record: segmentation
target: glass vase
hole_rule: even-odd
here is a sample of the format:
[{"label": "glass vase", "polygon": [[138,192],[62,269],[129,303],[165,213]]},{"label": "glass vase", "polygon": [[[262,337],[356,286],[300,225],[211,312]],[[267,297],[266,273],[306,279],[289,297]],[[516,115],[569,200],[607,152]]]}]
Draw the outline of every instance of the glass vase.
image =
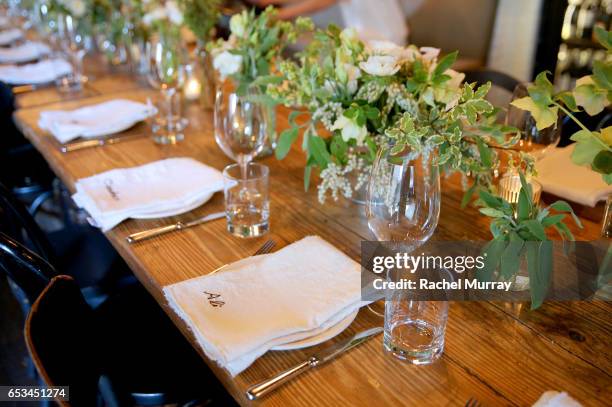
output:
[{"label": "glass vase", "polygon": [[195,75],[199,80],[201,87],[201,92],[199,100],[202,108],[206,110],[213,110],[215,105],[215,79],[214,70],[210,53],[206,51],[205,46],[199,44],[195,51],[196,64],[195,65]]}]

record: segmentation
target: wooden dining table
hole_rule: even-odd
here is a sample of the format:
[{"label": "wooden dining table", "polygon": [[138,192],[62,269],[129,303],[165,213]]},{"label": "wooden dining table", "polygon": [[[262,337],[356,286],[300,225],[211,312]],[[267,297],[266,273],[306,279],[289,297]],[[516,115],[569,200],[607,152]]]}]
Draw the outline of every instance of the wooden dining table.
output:
[{"label": "wooden dining table", "polygon": [[[381,335],[330,362],[306,373],[258,401],[249,401],[244,393],[248,387],[300,362],[330,343],[347,338],[363,330],[383,324],[383,319],[362,308],[356,319],[342,334],[326,343],[311,348],[287,351],[269,351],[236,377],[232,377],[204,355],[186,324],[167,305],[162,292],[164,286],[204,275],[224,264],[250,256],[268,239],[275,239],[277,249],[310,235],[319,235],[356,260],[360,258],[360,242],[374,239],[368,229],[363,206],[344,199],[320,204],[317,199],[316,182],[305,192],[303,180],[304,156],[297,146],[282,162],[271,156],[260,160],[270,167],[271,230],[267,236],[254,239],[241,239],[227,233],[225,221],[220,220],[131,245],[126,242],[128,234],[223,210],[223,197],[220,192],[200,208],[176,217],[150,220],[127,220],[105,234],[135,274],[203,358],[236,401],[242,405],[289,406],[428,406],[465,405],[469,398],[477,399],[481,405],[531,405],[547,390],[565,391],[586,406],[609,405],[612,401],[612,303],[602,301],[547,302],[538,310],[530,311],[529,305],[484,301],[451,302],[443,356],[429,366],[416,366],[399,361],[383,351]],[[41,110],[71,109],[116,98],[144,101],[159,94],[140,80],[125,73],[99,74],[87,84],[85,94],[60,95],[50,88],[19,95],[17,101],[20,106],[14,117],[23,133],[40,152],[67,189],[73,192],[78,179],[113,169],[136,166],[170,157],[191,157],[220,170],[231,162],[215,144],[212,112],[204,110],[197,103],[186,106],[185,112],[190,121],[183,142],[175,145],[157,145],[148,137],[139,137],[116,144],[62,153],[56,140],[37,125]],[[434,238],[441,240],[490,240],[489,221],[474,208],[459,208],[463,192],[458,177],[443,178],[441,215]],[[578,240],[596,240],[599,236],[599,224],[583,218],[584,228],[570,227]],[[287,127],[287,111],[279,109],[278,130]],[[135,134],[151,133],[147,124],[141,124],[129,131]]]}]

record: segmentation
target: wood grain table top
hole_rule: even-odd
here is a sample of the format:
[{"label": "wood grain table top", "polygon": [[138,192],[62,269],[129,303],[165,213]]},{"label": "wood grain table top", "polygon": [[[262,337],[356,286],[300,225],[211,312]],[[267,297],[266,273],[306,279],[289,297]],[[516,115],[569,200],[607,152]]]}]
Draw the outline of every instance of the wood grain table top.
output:
[{"label": "wood grain table top", "polygon": [[[606,302],[547,302],[538,311],[528,311],[528,305],[487,302],[463,302],[450,305],[445,352],[439,361],[430,366],[419,367],[401,363],[383,352],[381,337],[374,339],[331,362],[303,375],[260,401],[250,403],[245,396],[246,387],[302,361],[320,347],[303,350],[268,352],[244,372],[234,378],[201,355],[240,405],[288,406],[337,405],[369,406],[374,405],[421,406],[464,405],[469,398],[476,398],[484,405],[531,405],[547,390],[565,391],[585,405],[604,405],[612,399],[612,358],[610,344],[612,331],[611,304]],[[362,207],[344,200],[319,205],[315,186],[305,193],[302,178],[304,159],[300,151],[294,150],[283,162],[271,157],[262,160],[271,170],[271,232],[260,239],[242,240],[226,233],[224,221],[213,222],[130,246],[124,239],[131,233],[181,220],[186,220],[223,209],[222,194],[216,194],[211,201],[190,213],[177,217],[158,220],[129,220],[105,234],[137,276],[196,348],[196,343],[183,322],[167,307],[161,290],[166,285],[205,274],[224,264],[249,256],[267,239],[275,239],[278,248],[309,235],[319,235],[358,261],[361,241],[373,238],[368,229]],[[77,179],[115,168],[135,166],[169,157],[192,157],[220,170],[231,162],[214,143],[212,112],[203,110],[196,105],[189,106],[187,112],[190,122],[184,142],[175,146],[160,146],[145,138],[62,154],[56,141],[37,126],[40,111],[48,109],[70,109],[119,97],[143,101],[158,94],[131,78],[120,75],[106,75],[90,82],[89,87],[95,94],[69,100],[47,96],[48,104],[26,104],[15,115],[16,122],[26,136],[44,156],[57,176],[72,190]],[[489,240],[488,220],[472,208],[460,209],[462,193],[456,178],[444,179],[441,218],[434,238],[442,240]],[[382,324],[382,320],[363,308],[354,322],[339,338]],[[585,219],[583,230],[571,227],[578,240],[595,240],[599,234],[599,224]],[[287,113],[280,111],[279,128],[287,126]],[[44,91],[34,91],[28,98]]]}]

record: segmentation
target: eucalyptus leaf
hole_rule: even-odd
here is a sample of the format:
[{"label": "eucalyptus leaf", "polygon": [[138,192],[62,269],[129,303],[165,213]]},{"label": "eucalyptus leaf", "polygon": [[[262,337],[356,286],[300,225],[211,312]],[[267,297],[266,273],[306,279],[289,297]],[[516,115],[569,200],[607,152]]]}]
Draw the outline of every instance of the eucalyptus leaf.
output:
[{"label": "eucalyptus leaf", "polygon": [[536,220],[532,219],[523,222],[527,227],[531,234],[535,236],[538,240],[542,241],[547,240],[547,238],[545,230],[541,223]]},{"label": "eucalyptus leaf", "polygon": [[482,250],[482,254],[484,258],[484,268],[476,270],[476,278],[480,281],[493,281],[493,274],[499,265],[501,258],[506,246],[506,242],[502,239],[494,239],[487,244]]},{"label": "eucalyptus leaf", "polygon": [[513,232],[510,236],[510,240],[502,255],[500,265],[500,276],[506,281],[511,280],[509,279],[518,273],[521,260],[521,253],[525,242]]},{"label": "eucalyptus leaf", "polygon": [[285,158],[289,152],[293,143],[298,137],[299,129],[296,127],[291,127],[291,128],[284,130],[280,135],[275,151],[275,155],[278,160],[281,160]]}]

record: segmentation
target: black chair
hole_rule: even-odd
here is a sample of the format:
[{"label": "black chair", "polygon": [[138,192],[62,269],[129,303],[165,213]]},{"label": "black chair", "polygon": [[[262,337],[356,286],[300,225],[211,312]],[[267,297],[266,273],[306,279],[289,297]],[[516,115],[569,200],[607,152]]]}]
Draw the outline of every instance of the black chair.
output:
[{"label": "black chair", "polygon": [[123,285],[131,283],[135,280],[129,269],[101,232],[87,225],[69,225],[65,228],[47,235],[39,226],[23,204],[14,197],[10,190],[0,183],[0,229],[17,241],[31,249],[63,273],[74,277],[89,303],[93,305],[100,304],[117,285]]},{"label": "black chair", "polygon": [[480,69],[463,72],[465,73],[465,83],[471,83],[476,82],[478,86],[491,82],[495,86],[502,88],[512,93],[520,81],[513,77],[502,72],[486,69]]},{"label": "black chair", "polygon": [[52,183],[55,177],[44,159],[36,150],[23,136],[15,124],[12,116],[15,110],[15,100],[11,88],[0,81],[0,128],[2,128],[2,137],[0,137],[0,181],[9,187],[14,194],[20,198],[30,202],[30,209],[33,214],[39,209],[41,204],[52,195]]},{"label": "black chair", "polygon": [[208,405],[235,405],[200,357],[142,286],[133,284],[116,293],[95,310],[86,303],[74,279],[68,276],[57,276],[52,266],[41,258],[4,234],[0,233],[0,267],[16,282],[29,298],[38,297],[33,304],[27,319],[25,330],[26,342],[35,366],[46,385],[70,386],[70,405],[75,407],[103,405],[114,406],[134,405],[145,406],[206,401]]}]

